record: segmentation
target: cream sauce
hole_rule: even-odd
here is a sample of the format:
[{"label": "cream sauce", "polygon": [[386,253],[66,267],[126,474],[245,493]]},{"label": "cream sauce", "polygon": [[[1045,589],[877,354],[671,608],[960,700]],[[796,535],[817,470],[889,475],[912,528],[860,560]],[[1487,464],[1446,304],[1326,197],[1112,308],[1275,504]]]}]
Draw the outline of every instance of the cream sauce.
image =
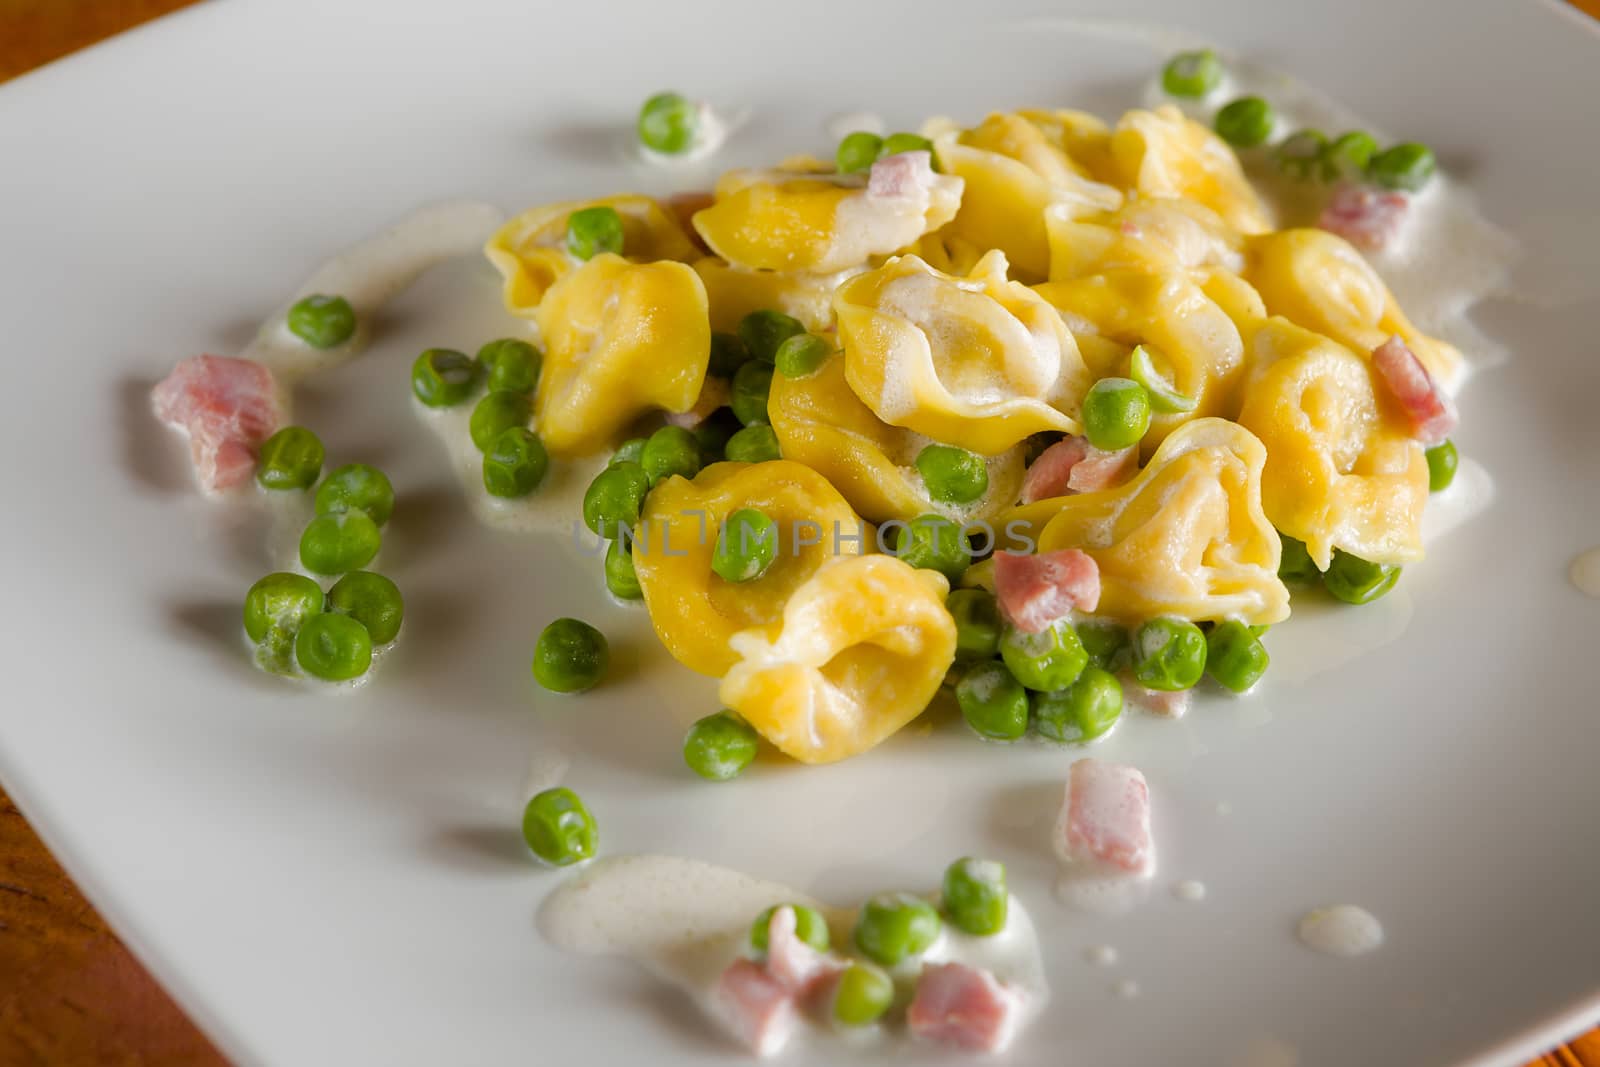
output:
[{"label": "cream sauce", "polygon": [[1332,907],[1314,910],[1302,917],[1297,928],[1298,939],[1309,948],[1325,954],[1343,957],[1352,957],[1372,952],[1381,946],[1384,940],[1384,932],[1380,923],[1373,915],[1360,907],[1349,905],[1338,905]]}]

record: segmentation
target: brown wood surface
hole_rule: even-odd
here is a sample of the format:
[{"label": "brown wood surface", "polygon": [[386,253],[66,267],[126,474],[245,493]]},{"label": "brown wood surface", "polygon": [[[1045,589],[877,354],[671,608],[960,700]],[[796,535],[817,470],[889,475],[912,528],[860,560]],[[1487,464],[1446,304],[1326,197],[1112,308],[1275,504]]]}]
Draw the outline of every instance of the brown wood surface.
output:
[{"label": "brown wood surface", "polygon": [[[161,1065],[165,1067],[215,1067],[226,1062],[107,927],[48,852],[4,792],[0,790],[0,1063],[11,1067],[95,1065]],[[190,0],[0,0],[0,82],[130,27],[194,2]],[[1531,1067],[1600,1067],[1599,1029],[1548,1054]],[[1600,18],[1600,0],[1571,0],[1580,9]]]}]

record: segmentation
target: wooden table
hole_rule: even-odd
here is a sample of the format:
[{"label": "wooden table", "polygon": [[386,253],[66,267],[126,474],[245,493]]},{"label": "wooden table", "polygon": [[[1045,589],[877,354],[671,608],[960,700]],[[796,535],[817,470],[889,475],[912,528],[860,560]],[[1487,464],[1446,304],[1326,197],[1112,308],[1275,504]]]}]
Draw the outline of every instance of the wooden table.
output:
[{"label": "wooden table", "polygon": [[[46,850],[5,793],[0,790],[0,1063],[19,1067],[90,1064],[159,1065],[163,1067],[218,1067],[226,1062],[107,927]],[[0,82],[134,25],[186,5],[195,0],[0,0]],[[1552,1052],[1530,1067],[1600,1067],[1599,1029]],[[1600,18],[1600,0],[1572,0],[1581,9]]]}]

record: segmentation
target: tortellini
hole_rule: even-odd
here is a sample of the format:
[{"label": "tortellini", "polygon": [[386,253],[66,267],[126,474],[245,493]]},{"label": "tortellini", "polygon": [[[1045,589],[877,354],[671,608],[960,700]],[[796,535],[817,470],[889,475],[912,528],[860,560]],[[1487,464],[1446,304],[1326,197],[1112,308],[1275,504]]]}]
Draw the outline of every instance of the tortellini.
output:
[{"label": "tortellini", "polygon": [[1424,449],[1400,426],[1384,418],[1367,360],[1340,344],[1275,317],[1256,332],[1252,344],[1251,369],[1238,422],[1258,436],[1268,450],[1262,481],[1262,501],[1267,518],[1283,533],[1304,541],[1313,560],[1325,570],[1336,547],[1372,562],[1399,564],[1422,558],[1421,520],[1430,487]]},{"label": "tortellini", "polygon": [[1451,345],[1424,335],[1409,321],[1386,286],[1364,257],[1342,237],[1319,229],[1293,229],[1263,235],[1249,241],[1245,277],[1256,286],[1270,314],[1281,315],[1306,328],[1321,333],[1367,356],[1392,335],[1399,335],[1435,380],[1450,386],[1460,381],[1463,362],[1460,353]]},{"label": "tortellini", "polygon": [[1050,281],[1070,280],[1110,269],[1122,268],[1201,272],[1221,269],[1237,273],[1244,267],[1243,237],[1225,223],[1213,210],[1190,200],[1142,199],[1132,201],[1119,211],[1086,217],[1056,207],[1048,210],[1045,217],[1050,249]]},{"label": "tortellini", "polygon": [[1131,110],[1122,117],[1112,138],[1111,146],[1117,186],[1150,198],[1176,198],[1193,200],[1216,212],[1228,225],[1245,234],[1263,233],[1272,227],[1268,210],[1245,176],[1233,150],[1206,126],[1185,117],[1177,108],[1169,105],[1151,111]]},{"label": "tortellini", "polygon": [[1056,206],[1080,213],[1113,210],[1123,203],[1120,191],[1085,177],[1060,147],[1051,144],[1038,126],[1017,115],[995,114],[971,130],[943,135],[936,143],[938,158],[945,169],[966,182],[960,210],[949,227],[950,234],[983,249],[1000,249],[1018,273],[1038,281],[1048,274],[1050,251],[1044,221],[1046,210]]},{"label": "tortellini", "polygon": [[779,170],[733,170],[719,180],[713,205],[694,214],[693,226],[713,252],[730,264],[745,269],[829,273],[864,264],[870,257],[886,255],[908,246],[953,219],[962,196],[962,179],[932,171],[927,154],[912,152],[878,161],[869,179],[856,175],[799,175]]},{"label": "tortellini", "polygon": [[[716,463],[702,470],[692,481],[675,475],[651,490],[634,540],[633,561],[653,629],[675,659],[695,671],[712,676],[722,676],[739,658],[728,642],[735,633],[779,619],[788,600],[824,562],[836,555],[859,555],[871,533],[864,530],[860,519],[824,476],[797,462],[778,460],[756,464]],[[711,561],[719,529],[731,513],[742,508],[759,509],[776,524],[778,542],[774,562],[760,578],[745,582],[727,582],[712,572]]]},{"label": "tortellini", "polygon": [[603,252],[554,283],[538,307],[537,321],[546,347],[536,402],[537,429],[547,449],[554,455],[587,454],[608,445],[636,416],[655,408],[684,413],[696,403],[705,378],[710,350],[710,330],[705,290],[698,275],[688,265],[668,261],[640,264]]},{"label": "tortellini", "polygon": [[[1232,415],[1232,394],[1243,363],[1244,344],[1237,324],[1201,287],[1183,273],[1120,268],[1084,278],[1038,286],[1035,291],[1061,311],[1075,333],[1094,334],[1128,347],[1144,344],[1165,368],[1176,391],[1197,401],[1193,411],[1155,415],[1142,445],[1148,452],[1185,421],[1208,415]],[[1125,365],[1115,373],[1127,374]]]},{"label": "tortellini", "polygon": [[852,390],[880,420],[989,457],[1008,450],[1033,433],[1048,430],[1078,433],[1077,413],[1091,380],[1075,343],[1058,314],[1034,292],[1006,278],[1006,258],[997,250],[983,257],[969,277],[954,277],[933,269],[916,256],[898,256],[880,268],[846,281],[834,297],[838,336],[845,353],[845,373]]},{"label": "tortellini", "polygon": [[706,288],[713,331],[733,332],[742,318],[752,312],[771,309],[793,316],[813,332],[825,331],[831,325],[833,295],[839,284],[861,268],[854,268],[830,274],[818,274],[799,271],[753,270],[732,266],[714,257],[705,257],[695,262],[694,267]]},{"label": "tortellini", "polygon": [[949,584],[938,572],[916,569],[889,555],[839,557],[822,565],[788,598],[780,617],[732,636],[731,643],[739,658],[720,685],[719,698],[783,752],[804,763],[828,763],[871,749],[919,715],[936,694],[955,656],[956,626],[944,603]]},{"label": "tortellini", "polygon": [[874,523],[909,519],[932,511],[963,521],[985,520],[1017,499],[1024,474],[1023,448],[1018,446],[987,458],[988,490],[977,502],[959,507],[931,500],[914,465],[917,453],[931,441],[913,432],[883,423],[852,392],[846,380],[843,358],[835,355],[809,376],[790,378],[780,374],[774,378],[767,411],[785,458],[798,461],[824,475],[863,517]]},{"label": "tortellini", "polygon": [[1235,617],[1253,624],[1273,624],[1289,617],[1289,594],[1277,574],[1282,544],[1262,509],[1262,471],[1268,455],[1263,443],[1241,425],[1218,418],[1203,418],[1187,423],[1170,435],[1134,479],[1118,488],[1041,501],[1000,516],[1007,531],[1035,536],[1039,552],[1078,547],[1097,561],[1102,586],[1096,614],[1136,621],[1166,614],[1203,621]]},{"label": "tortellini", "polygon": [[503,302],[513,314],[532,319],[542,298],[555,282],[583,263],[567,251],[565,241],[568,216],[584,208],[608,206],[616,210],[623,224],[623,253],[630,258],[642,261],[663,259],[689,261],[697,252],[672,213],[647,196],[625,195],[596,200],[557,203],[530,209],[510,220],[493,235],[485,246],[485,254],[503,276]]}]

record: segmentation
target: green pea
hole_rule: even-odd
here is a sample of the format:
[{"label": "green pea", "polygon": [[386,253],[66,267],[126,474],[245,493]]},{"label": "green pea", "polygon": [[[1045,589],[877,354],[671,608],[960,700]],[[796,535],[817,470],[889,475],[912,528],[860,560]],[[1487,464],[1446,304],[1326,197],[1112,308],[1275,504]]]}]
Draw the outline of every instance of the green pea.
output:
[{"label": "green pea", "polygon": [[523,837],[532,852],[545,863],[555,866],[567,866],[593,857],[597,848],[598,834],[596,821],[579,796],[569,788],[557,787],[542,791],[530,799],[524,810],[522,822]]},{"label": "green pea", "polygon": [[641,108],[637,122],[637,132],[640,142],[651,151],[668,155],[684,154],[693,144],[700,124],[700,111],[696,104],[676,92],[662,92],[648,98]]},{"label": "green pea", "polygon": [[245,630],[251,641],[260,643],[274,630],[293,636],[305,619],[322,611],[324,606],[324,594],[317,582],[303,575],[286,572],[277,572],[263,577],[251,586],[244,600],[243,619]]},{"label": "green pea", "polygon": [[327,681],[344,681],[361,676],[369,669],[372,657],[372,640],[364,626],[354,618],[341,613],[321,613],[306,619],[297,632],[294,645],[296,662],[308,675]]},{"label": "green pea", "polygon": [[339,346],[351,338],[356,328],[356,316],[350,303],[341,296],[314,294],[303,298],[292,305],[287,314],[287,325],[290,331],[314,348],[325,350]]},{"label": "green pea", "polygon": [[1081,674],[1088,661],[1088,657],[1070,621],[1063,617],[1038,633],[1027,633],[1012,627],[1006,628],[1000,644],[1000,656],[1013,677],[1026,688],[1037,691],[1053,691],[1066,688]]},{"label": "green pea", "polygon": [[1222,107],[1217,113],[1214,120],[1215,131],[1228,143],[1239,148],[1255,147],[1267,141],[1272,133],[1275,122],[1275,116],[1272,107],[1263,99],[1254,95],[1237,99]]},{"label": "green pea", "polygon": [[1204,634],[1193,622],[1171,617],[1151,619],[1140,626],[1133,639],[1133,674],[1139,683],[1149,689],[1164,691],[1178,691],[1192,688],[1203,676],[1206,660],[1206,639]]},{"label": "green pea", "polygon": [[778,531],[776,522],[757,509],[738,509],[728,516],[719,535],[711,560],[712,571],[727,582],[745,582],[760,578],[770,567],[776,558],[778,550]]},{"label": "green pea", "polygon": [[1447,439],[1438,445],[1426,449],[1425,454],[1429,472],[1429,492],[1441,492],[1453,483],[1459,464],[1458,452],[1452,441]]},{"label": "green pea", "polygon": [[834,993],[832,1014],[835,1021],[845,1026],[865,1026],[875,1022],[887,1012],[894,999],[894,984],[887,974],[870,964],[852,962],[839,977]]},{"label": "green pea", "polygon": [[652,486],[674,475],[692,479],[701,468],[701,449],[692,432],[682,427],[669,425],[656,430],[648,439],[641,454],[640,463],[650,480]]},{"label": "green pea", "polygon": [[1220,84],[1224,73],[1224,68],[1215,53],[1209,49],[1176,54],[1164,67],[1162,75],[1162,85],[1165,92],[1174,97],[1193,99],[1206,96]]},{"label": "green pea", "polygon": [[775,372],[772,366],[752,360],[737,371],[732,382],[730,406],[740,422],[747,426],[769,423],[768,406],[771,383]]},{"label": "green pea", "polygon": [[1304,181],[1313,178],[1331,179],[1336,176],[1330,166],[1327,155],[1328,141],[1325,135],[1317,130],[1308,128],[1297,131],[1283,140],[1274,150],[1274,158],[1279,168],[1285,175],[1298,181]]},{"label": "green pea", "polygon": [[506,430],[514,428],[527,428],[532,415],[532,401],[526,394],[502,390],[487,393],[474,408],[469,420],[469,433],[474,444],[480,452],[487,452]]},{"label": "green pea", "polygon": [[624,247],[624,231],[620,215],[614,208],[607,206],[596,206],[573,212],[568,218],[566,236],[566,247],[574,257],[586,261],[601,253],[621,254]]},{"label": "green pea", "polygon": [[836,153],[836,167],[841,174],[867,172],[882,152],[884,142],[881,137],[868,131],[856,131],[847,135],[840,141]]},{"label": "green pea", "polygon": [[776,310],[757,310],[748,314],[738,324],[738,336],[750,358],[770,365],[775,363],[778,349],[787,339],[806,333],[805,327],[798,319]]},{"label": "green pea", "polygon": [[272,490],[307,489],[314,485],[321,471],[325,457],[324,446],[318,437],[310,430],[299,426],[289,426],[278,430],[262,444],[259,455],[256,476],[258,483],[264,488]]},{"label": "green pea", "polygon": [[1237,620],[1225,620],[1215,625],[1207,636],[1206,672],[1219,684],[1236,693],[1245,692],[1257,682],[1267,669],[1270,658],[1264,646],[1248,625]]},{"label": "green pea", "polygon": [[1105,619],[1082,619],[1074,625],[1080,642],[1084,648],[1090,665],[1105,671],[1114,671],[1126,662],[1130,647],[1130,638],[1127,629],[1115,622]]},{"label": "green pea", "polygon": [[924,899],[907,892],[892,892],[875,895],[864,904],[854,930],[853,939],[856,946],[863,954],[876,963],[891,967],[911,957],[920,955],[932,946],[942,932],[942,923],[935,908]]},{"label": "green pea", "polygon": [[1336,549],[1322,580],[1328,592],[1338,599],[1350,604],[1366,604],[1381,597],[1391,590],[1399,579],[1401,569],[1398,565],[1377,564]]},{"label": "green pea", "polygon": [[943,875],[942,902],[944,914],[957,929],[974,936],[991,936],[1000,932],[1006,925],[1009,900],[1004,865],[996,861],[965,857],[950,864]]},{"label": "green pea", "polygon": [[894,554],[914,568],[935,570],[945,575],[952,585],[958,582],[970,564],[973,553],[969,537],[963,528],[952,520],[936,514],[924,514],[897,528]]},{"label": "green pea", "polygon": [[1322,573],[1310,556],[1305,543],[1286,534],[1279,534],[1282,547],[1278,573],[1281,580],[1287,584],[1307,584],[1321,581]]},{"label": "green pea", "polygon": [[[741,774],[757,755],[758,735],[754,728],[730,712],[724,711],[700,719],[691,726],[685,737],[683,749],[684,760],[689,769],[702,778],[714,781],[729,780]],[[758,947],[764,949],[766,930],[764,924],[760,929],[761,943]]]},{"label": "green pea", "polygon": [[725,455],[727,460],[736,462],[759,463],[781,458],[780,446],[775,432],[770,425],[755,424],[741,429],[730,437],[726,444]]},{"label": "green pea", "polygon": [[958,589],[950,592],[945,604],[956,624],[957,640],[955,659],[958,663],[992,659],[998,655],[1003,625],[995,595],[983,589]]},{"label": "green pea", "polygon": [[620,461],[600,472],[585,491],[582,512],[586,527],[603,538],[617,538],[619,526],[632,530],[638,526],[642,506],[650,488],[649,478],[640,464],[629,461]]},{"label": "green pea", "polygon": [[482,462],[482,479],[487,492],[499,498],[518,498],[529,495],[540,485],[548,470],[549,456],[540,438],[526,427],[512,427],[504,431],[484,454]]},{"label": "green pea", "polygon": [[570,693],[585,691],[599,683],[609,667],[609,648],[605,636],[595,627],[574,618],[559,618],[551,623],[541,632],[535,647],[532,670],[536,681],[544,688],[555,692]]},{"label": "green pea", "polygon": [[542,353],[527,341],[511,338],[504,338],[487,343],[479,350],[477,358],[480,365],[488,371],[488,390],[517,392],[531,394],[535,390],[542,368]]},{"label": "green pea", "polygon": [[1130,354],[1129,377],[1146,390],[1152,411],[1159,413],[1186,413],[1194,410],[1198,403],[1198,398],[1180,393],[1156,367],[1155,358],[1150,349],[1143,345],[1137,345]]},{"label": "green pea", "polygon": [[691,431],[701,451],[702,463],[707,465],[725,459],[725,449],[743,425],[729,407],[722,407],[717,409]]},{"label": "green pea", "polygon": [[483,368],[480,362],[460,351],[442,348],[431,348],[421,353],[413,363],[411,377],[413,393],[424,405],[431,407],[451,406],[465,401],[476,389],[483,377]]},{"label": "green pea", "polygon": [[641,463],[644,447],[647,439],[643,437],[628,439],[617,449],[608,462],[608,467],[615,466],[626,462]]},{"label": "green pea", "polygon": [[317,516],[306,526],[299,543],[299,558],[306,570],[318,575],[336,575],[365,567],[376,555],[381,545],[380,528],[364,510],[352,509]]},{"label": "green pea", "polygon": [[1082,418],[1086,436],[1094,447],[1107,451],[1117,451],[1137,444],[1148,430],[1151,417],[1151,402],[1147,390],[1137,382],[1127,378],[1111,377],[1096,381],[1085,396],[1082,407]]},{"label": "green pea", "polygon": [[363,625],[373,644],[383,645],[395,640],[401,627],[404,613],[403,598],[397,585],[386,576],[370,571],[353,571],[343,575],[327,593],[327,610],[350,616]]},{"label": "green pea", "polygon": [[993,661],[976,663],[964,673],[955,689],[956,700],[964,718],[970,727],[982,737],[998,740],[1016,740],[1024,735],[1027,727],[1029,706],[1027,692],[1003,663]]},{"label": "green pea", "polygon": [[731,378],[738,369],[751,358],[749,353],[736,333],[714,332],[711,336],[710,354],[708,361],[708,373],[723,378]]},{"label": "green pea", "polygon": [[1099,667],[1087,667],[1071,685],[1059,691],[1032,694],[1032,711],[1036,729],[1040,735],[1057,742],[1089,742],[1109,732],[1119,719],[1123,708],[1123,689],[1115,675]]},{"label": "green pea", "polygon": [[817,910],[801,904],[788,903],[769,907],[760,912],[752,924],[749,936],[750,946],[756,953],[766,953],[768,949],[771,919],[778,907],[789,907],[794,914],[796,923],[795,934],[803,942],[820,952],[826,952],[830,947],[830,933],[825,917]]},{"label": "green pea", "polygon": [[1363,175],[1378,150],[1377,142],[1371,135],[1363,131],[1349,131],[1334,139],[1327,147],[1325,172],[1331,176],[1352,179]]},{"label": "green pea", "polygon": [[388,522],[395,510],[395,494],[391,483],[382,471],[368,464],[352,463],[338,467],[329,474],[317,491],[314,503],[316,514],[323,515],[348,510],[362,510],[380,527]]},{"label": "green pea", "polygon": [[640,600],[643,595],[627,538],[619,538],[610,542],[604,560],[603,569],[606,586],[613,595],[623,600]]},{"label": "green pea", "polygon": [[983,457],[961,448],[940,444],[932,444],[923,448],[916,457],[915,464],[931,499],[945,503],[966,504],[980,499],[988,489],[988,470]]},{"label": "green pea", "polygon": [[1381,151],[1372,157],[1368,166],[1368,174],[1374,182],[1386,188],[1414,192],[1419,191],[1427,185],[1436,171],[1436,161],[1431,149],[1421,143],[1403,143]]},{"label": "green pea", "polygon": [[828,342],[821,337],[810,333],[801,333],[785,339],[776,350],[774,360],[777,371],[788,378],[802,378],[815,373],[833,352]]},{"label": "green pea", "polygon": [[[885,138],[880,149],[879,158],[911,151],[926,151],[933,155],[934,151],[933,143],[927,138],[917,134],[905,132],[891,134]],[[934,169],[939,169],[935,156]]]}]

